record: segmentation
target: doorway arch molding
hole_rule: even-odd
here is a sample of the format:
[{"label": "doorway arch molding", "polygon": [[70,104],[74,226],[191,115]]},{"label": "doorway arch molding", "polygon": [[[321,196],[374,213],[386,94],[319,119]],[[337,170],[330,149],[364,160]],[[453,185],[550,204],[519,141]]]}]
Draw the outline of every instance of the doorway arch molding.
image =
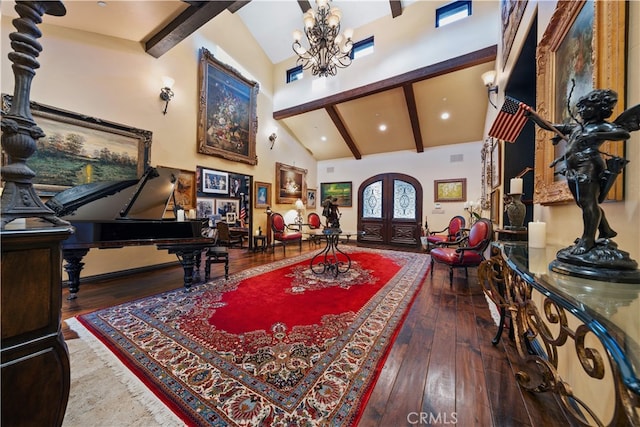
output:
[{"label": "doorway arch molding", "polygon": [[366,232],[358,241],[385,245],[418,246],[420,242],[422,223],[423,190],[420,182],[415,178],[409,175],[401,173],[383,173],[371,177],[363,181],[358,188],[358,229]]}]

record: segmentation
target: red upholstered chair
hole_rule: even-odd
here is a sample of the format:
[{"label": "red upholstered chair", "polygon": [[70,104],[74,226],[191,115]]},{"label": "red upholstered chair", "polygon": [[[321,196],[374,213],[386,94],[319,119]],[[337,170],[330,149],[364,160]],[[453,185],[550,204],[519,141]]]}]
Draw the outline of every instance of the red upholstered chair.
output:
[{"label": "red upholstered chair", "polygon": [[465,236],[462,241],[452,243],[442,242],[430,251],[431,259],[431,276],[433,276],[434,262],[444,264],[449,266],[449,272],[450,286],[452,286],[453,268],[465,268],[465,276],[467,276],[467,267],[477,267],[485,258],[484,253],[490,243],[493,234],[491,221],[482,217],[474,223],[469,231],[468,236]]},{"label": "red upholstered chair", "polygon": [[[312,212],[308,214],[307,221],[307,225],[310,230],[317,230],[322,228],[322,222],[320,217],[316,212]],[[318,244],[321,242],[320,236],[314,235],[309,235],[309,244],[313,243]]]},{"label": "red upholstered chair", "polygon": [[464,217],[460,216],[454,216],[450,221],[448,227],[439,231],[429,232],[427,239],[427,252],[441,242],[453,242],[462,238],[464,233],[465,221]]},{"label": "red upholstered chair", "polygon": [[271,218],[271,224],[273,235],[274,242],[273,244],[275,248],[275,242],[281,242],[283,247],[283,251],[286,256],[286,245],[290,243],[298,242],[301,251],[302,239],[302,233],[299,231],[290,231],[285,223],[284,219],[282,215],[278,213],[272,213]]}]

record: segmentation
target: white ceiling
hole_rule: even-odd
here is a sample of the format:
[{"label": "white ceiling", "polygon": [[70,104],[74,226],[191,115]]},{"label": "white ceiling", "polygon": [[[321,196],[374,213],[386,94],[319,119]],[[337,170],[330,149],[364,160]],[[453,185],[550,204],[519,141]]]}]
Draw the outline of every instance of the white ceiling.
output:
[{"label": "white ceiling", "polygon": [[[402,150],[416,150],[419,145],[427,147],[482,140],[487,102],[486,88],[481,84],[480,75],[484,72],[495,68],[494,60],[487,62],[421,81],[407,83],[415,96],[417,122],[422,135],[422,142],[416,143],[410,119],[410,110],[402,86],[367,94],[358,98],[347,96],[345,102],[340,101],[292,116],[280,119],[284,127],[288,128],[299,141],[318,160],[356,156],[326,110],[333,108],[360,155]],[[99,1],[65,0],[64,4],[68,12],[63,17],[47,16],[47,24],[82,30],[144,43],[164,28],[188,8],[204,4],[202,2],[171,0],[156,1],[152,0],[106,0],[106,6],[99,6]],[[293,56],[291,31],[302,26],[302,10],[296,0],[253,0],[235,11],[274,64]],[[353,28],[357,36],[357,28],[392,13],[389,0],[334,0],[333,4],[343,11],[342,29]],[[14,1],[1,1],[0,10],[3,15],[15,16]],[[452,119],[445,121],[437,118],[444,105],[452,114]],[[377,125],[381,120],[390,125],[384,134],[377,130]],[[416,0],[402,0],[401,5],[405,8]],[[318,135],[326,136],[326,141],[320,141]]]}]

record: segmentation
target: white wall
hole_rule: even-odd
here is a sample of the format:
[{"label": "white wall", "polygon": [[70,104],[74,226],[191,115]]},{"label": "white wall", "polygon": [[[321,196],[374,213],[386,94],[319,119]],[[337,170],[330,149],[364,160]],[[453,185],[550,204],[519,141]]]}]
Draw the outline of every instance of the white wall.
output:
[{"label": "white wall", "polygon": [[[384,173],[403,173],[414,177],[421,183],[423,190],[423,216],[427,216],[430,230],[444,230],[452,216],[459,215],[468,216],[463,208],[464,202],[455,202],[441,203],[441,209],[434,211],[434,179],[467,178],[467,200],[477,201],[481,196],[481,141],[426,149],[421,153],[406,151],[365,156],[360,160],[346,158],[318,162],[318,175],[317,189],[322,182],[352,181],[354,203],[352,208],[339,208],[342,214],[341,227],[345,230],[355,230],[359,213],[357,207],[357,193],[361,183],[372,176]],[[451,155],[462,155],[463,161],[451,163]],[[424,217],[420,222],[424,223]]]},{"label": "white wall", "polygon": [[404,8],[401,16],[392,19],[390,14],[358,29],[354,34],[354,41],[360,41],[374,34],[375,40],[375,54],[363,57],[354,61],[349,67],[340,71],[340,78],[325,79],[326,85],[320,89],[311,87],[316,78],[305,78],[292,85],[287,85],[284,78],[286,70],[296,66],[295,57],[277,64],[274,69],[276,96],[274,101],[275,111],[279,110],[375,82],[456,57],[496,44],[500,33],[499,1],[473,1],[473,12],[472,16],[440,28],[435,28],[435,9],[451,2],[446,1],[417,1]]}]

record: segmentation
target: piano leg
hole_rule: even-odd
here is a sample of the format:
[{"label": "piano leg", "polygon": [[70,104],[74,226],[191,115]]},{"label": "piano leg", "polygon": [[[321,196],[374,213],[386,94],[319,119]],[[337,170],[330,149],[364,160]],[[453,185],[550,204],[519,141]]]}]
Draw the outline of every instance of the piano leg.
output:
[{"label": "piano leg", "polygon": [[88,248],[84,249],[63,249],[63,257],[65,261],[64,269],[67,273],[69,278],[69,295],[67,299],[70,300],[76,299],[80,284],[80,274],[84,265],[82,261],[83,257],[89,252]]}]

